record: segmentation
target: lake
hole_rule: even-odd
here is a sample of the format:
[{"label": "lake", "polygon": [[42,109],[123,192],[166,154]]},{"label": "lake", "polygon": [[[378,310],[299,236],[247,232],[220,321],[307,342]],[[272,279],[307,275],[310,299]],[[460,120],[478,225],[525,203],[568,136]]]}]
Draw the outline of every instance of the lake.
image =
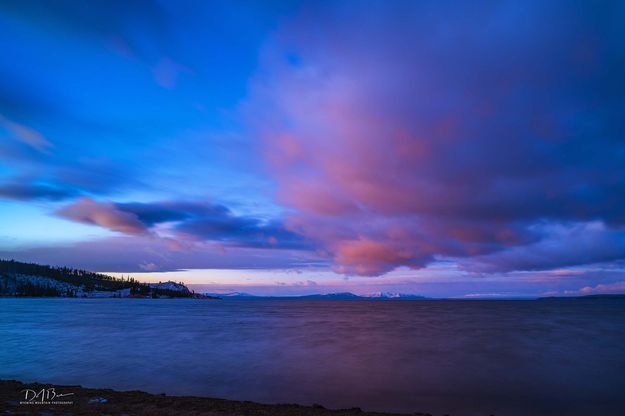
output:
[{"label": "lake", "polygon": [[519,301],[481,301],[257,300],[125,299],[1,298],[0,303],[0,378],[143,391],[176,395],[196,395],[272,403],[320,404],[331,408],[360,407],[367,410],[463,415],[625,415],[625,300],[611,299]]}]

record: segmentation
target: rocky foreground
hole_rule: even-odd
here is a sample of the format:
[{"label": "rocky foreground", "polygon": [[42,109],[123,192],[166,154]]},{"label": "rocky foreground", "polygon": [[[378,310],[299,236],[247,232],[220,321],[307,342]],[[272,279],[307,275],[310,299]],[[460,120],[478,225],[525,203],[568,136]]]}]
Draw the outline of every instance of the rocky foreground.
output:
[{"label": "rocky foreground", "polygon": [[[71,416],[78,415],[144,415],[157,416],[182,415],[207,416],[407,416],[398,414],[365,412],[357,408],[336,410],[325,409],[321,406],[302,406],[294,404],[281,404],[271,405],[242,401],[234,401],[210,398],[154,395],[138,391],[119,392],[106,389],[93,389],[76,386],[65,386],[42,384],[27,384],[12,380],[0,380],[0,414],[5,415]],[[432,416],[424,413],[414,413],[413,416]]]}]

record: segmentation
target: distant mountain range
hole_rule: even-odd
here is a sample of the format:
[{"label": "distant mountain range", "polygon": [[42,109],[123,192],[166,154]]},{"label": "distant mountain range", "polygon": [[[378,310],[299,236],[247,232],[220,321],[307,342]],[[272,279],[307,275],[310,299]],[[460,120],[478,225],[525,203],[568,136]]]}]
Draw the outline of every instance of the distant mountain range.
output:
[{"label": "distant mountain range", "polygon": [[573,296],[559,297],[555,296],[545,297],[538,298],[537,300],[549,300],[572,299],[625,299],[625,294],[613,293],[615,294],[597,294],[577,296]]},{"label": "distant mountain range", "polygon": [[63,267],[55,267],[19,262],[11,260],[0,260],[0,296],[45,297],[69,297],[114,298],[130,297],[139,298],[212,298],[209,296],[197,294],[187,288],[184,284],[173,282],[143,283],[131,278],[122,279],[98,273]]},{"label": "distant mountain range", "polygon": [[294,296],[267,296],[257,295],[241,292],[228,292],[224,293],[208,292],[205,295],[227,299],[289,299],[312,300],[318,299],[337,300],[455,300],[453,301],[464,300],[470,301],[477,300],[520,300],[524,301],[574,299],[625,299],[625,294],[600,294],[580,296],[545,297],[541,297],[487,298],[429,298],[421,295],[386,292],[380,292],[363,295],[357,295],[350,292],[346,292],[323,294],[317,294]]},{"label": "distant mountain range", "polygon": [[383,292],[379,292],[366,295],[357,295],[349,292],[345,292],[324,294],[316,294],[296,296],[261,296],[238,292],[231,292],[227,293],[205,293],[206,295],[233,299],[296,299],[309,300],[316,299],[339,300],[390,300],[421,299],[427,299],[426,297],[418,295]]}]

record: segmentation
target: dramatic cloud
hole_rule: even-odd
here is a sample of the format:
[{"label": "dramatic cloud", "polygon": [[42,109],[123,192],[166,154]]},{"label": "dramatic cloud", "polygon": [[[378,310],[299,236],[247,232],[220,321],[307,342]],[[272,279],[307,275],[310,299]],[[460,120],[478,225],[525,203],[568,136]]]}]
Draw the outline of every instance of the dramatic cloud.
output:
[{"label": "dramatic cloud", "polygon": [[[490,255],[488,263],[508,263],[504,268],[537,269],[623,258],[621,239],[625,216],[625,123],[623,118],[625,89],[621,74],[625,72],[624,53],[620,39],[625,38],[625,27],[618,23],[625,11],[615,2],[596,9],[592,4],[522,3],[455,4],[452,8],[433,3],[377,3],[375,11],[360,12],[337,5],[329,10],[308,9],[301,19],[276,35],[263,52],[263,69],[254,82],[254,93],[246,108],[263,139],[265,157],[279,186],[278,201],[294,209],[287,223],[291,229],[322,244],[340,272],[368,275],[382,274],[399,266],[422,267],[438,257],[461,258]],[[575,234],[606,243],[573,260],[580,251],[564,238],[554,242],[557,224],[575,229]],[[591,221],[607,225],[602,229],[583,226]],[[549,241],[560,246],[547,248]]]},{"label": "dramatic cloud", "polygon": [[96,225],[129,235],[159,235],[170,239],[170,241],[196,242],[207,241],[219,242],[229,246],[265,248],[294,249],[310,248],[303,238],[287,230],[278,221],[266,221],[246,216],[238,216],[225,206],[219,205],[179,202],[131,203],[98,202],[88,198],[82,198],[76,202],[57,211],[57,215],[67,219],[83,223]]},{"label": "dramatic cloud", "polygon": [[[314,264],[333,269],[339,282],[376,281],[350,275],[383,275],[387,286],[396,274],[433,276],[426,284],[438,295],[555,293],[623,281],[625,254],[625,65],[625,5],[621,2],[445,2],[386,1],[196,2],[182,7],[169,1],[94,2],[88,7],[77,7],[73,0],[0,2],[0,17],[5,32],[0,75],[0,251],[31,261],[78,266],[101,271],[163,271],[198,267],[267,268]],[[103,228],[109,232],[60,221],[58,217]],[[442,275],[436,264],[454,265]],[[607,267],[622,270],[608,276]]]},{"label": "dramatic cloud", "polygon": [[57,211],[58,215],[64,218],[87,224],[97,225],[108,229],[126,234],[130,234],[139,235],[147,233],[147,227],[134,213],[121,210],[111,203],[101,202],[97,202],[89,198],[82,198],[76,202]]}]

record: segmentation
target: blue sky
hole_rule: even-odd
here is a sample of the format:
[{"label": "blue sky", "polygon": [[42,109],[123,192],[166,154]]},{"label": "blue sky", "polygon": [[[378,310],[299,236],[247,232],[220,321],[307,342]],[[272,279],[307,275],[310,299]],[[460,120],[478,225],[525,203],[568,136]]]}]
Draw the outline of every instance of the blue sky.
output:
[{"label": "blue sky", "polygon": [[388,290],[442,296],[523,296],[623,291],[625,250],[625,123],[623,3],[579,2],[406,2],[356,1],[314,2],[30,1],[6,1],[0,7],[0,172],[0,257],[133,275],[145,280],[177,279],[210,289],[275,294],[350,291],[361,293]]}]

